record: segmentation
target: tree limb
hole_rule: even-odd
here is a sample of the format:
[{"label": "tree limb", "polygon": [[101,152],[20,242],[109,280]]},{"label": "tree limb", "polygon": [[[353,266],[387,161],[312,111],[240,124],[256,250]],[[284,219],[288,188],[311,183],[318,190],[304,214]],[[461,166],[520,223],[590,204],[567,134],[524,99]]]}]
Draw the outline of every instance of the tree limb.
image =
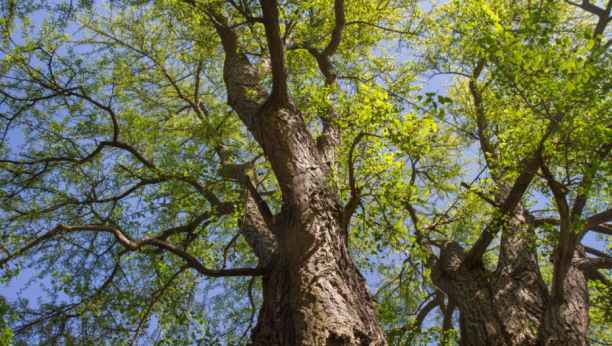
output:
[{"label": "tree limb", "polygon": [[130,251],[136,251],[146,245],[151,245],[168,251],[184,259],[188,264],[192,268],[204,275],[212,277],[243,276],[259,276],[267,274],[267,270],[262,268],[238,268],[223,270],[212,270],[207,268],[200,262],[190,254],[164,241],[146,236],[134,241],[131,240],[118,229],[111,227],[91,225],[79,226],[68,226],[60,224],[45,234],[39,237],[7,258],[0,260],[0,266],[4,265],[9,261],[17,257],[22,255],[30,249],[53,237],[61,232],[67,232],[86,231],[101,232],[113,234],[118,242]]},{"label": "tree limb", "polygon": [[279,24],[279,17],[277,0],[260,0],[264,21],[263,19],[268,45],[268,50],[270,54],[273,84],[271,96],[271,100],[285,104],[288,102],[289,98],[287,89],[286,70],[285,47]]},{"label": "tree limb", "polygon": [[471,249],[468,253],[463,263],[470,269],[475,268],[480,263],[482,256],[493,239],[497,229],[503,224],[505,224],[507,216],[515,209],[529,186],[539,167],[539,161],[536,156],[526,163],[525,167],[517,179],[509,192],[508,196],[498,210],[499,216],[495,217],[487,226]]},{"label": "tree limb", "polygon": [[612,258],[607,257],[605,258],[584,258],[576,259],[572,262],[581,270],[596,269],[612,269]]}]

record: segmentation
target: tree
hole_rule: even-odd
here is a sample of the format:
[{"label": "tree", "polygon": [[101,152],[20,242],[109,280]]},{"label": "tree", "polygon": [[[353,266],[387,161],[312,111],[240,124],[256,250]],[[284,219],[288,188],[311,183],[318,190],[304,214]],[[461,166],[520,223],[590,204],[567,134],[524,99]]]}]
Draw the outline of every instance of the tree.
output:
[{"label": "tree", "polygon": [[[441,28],[437,46],[431,44],[424,63],[438,73],[450,73],[457,76],[449,92],[454,100],[451,113],[455,124],[459,124],[466,140],[479,147],[480,173],[473,183],[461,182],[468,192],[490,206],[490,214],[476,221],[443,225],[438,221],[451,220],[470,208],[469,196],[457,198],[454,211],[449,210],[437,219],[421,215],[408,199],[406,205],[420,243],[429,254],[426,263],[430,270],[429,279],[440,291],[431,295],[425,311],[441,306],[444,314],[442,330],[451,328],[454,308],[460,310],[461,345],[588,345],[590,340],[609,340],[609,320],[601,315],[601,310],[610,311],[610,276],[598,270],[612,268],[610,255],[580,243],[587,231],[610,236],[611,209],[609,203],[609,155],[612,147],[609,96],[610,42],[605,36],[612,3],[599,4],[546,1],[539,2],[459,1],[440,8],[438,18]],[[446,306],[442,295],[449,296]]]},{"label": "tree", "polygon": [[[139,343],[166,344],[239,344],[266,345],[374,345],[414,343],[429,340],[478,345],[584,345],[592,337],[609,340],[610,276],[598,270],[612,267],[609,255],[579,243],[588,231],[610,234],[610,189],[609,43],[605,37],[611,4],[499,1],[458,1],[435,7],[428,16],[412,1],[350,1],[318,2],[158,0],[112,3],[103,9],[86,0],[77,5],[3,1],[2,119],[1,208],[4,279],[9,281],[22,267],[35,268],[49,282],[48,294],[58,300],[31,307],[24,300],[11,305],[19,319],[11,325],[17,342],[46,344]],[[447,95],[418,94],[417,73],[450,73],[455,75]],[[358,267],[384,276],[374,299]],[[439,325],[422,330],[426,316],[439,306]],[[50,11],[42,25],[35,25],[30,17],[45,10]],[[76,25],[80,31],[71,36],[64,34]]]},{"label": "tree", "polygon": [[[372,108],[380,120],[392,118],[395,112],[380,89],[356,89],[358,78],[396,78],[402,65],[391,65],[386,57],[372,58],[388,38],[409,36],[414,6],[411,2],[302,2],[211,2],[187,0],[142,2],[131,6],[117,2],[102,10],[87,2],[74,6],[4,0],[2,82],[3,125],[2,194],[3,249],[7,280],[20,269],[18,260],[51,279],[51,296],[62,290],[67,297],[58,303],[41,304],[36,312],[24,302],[19,306],[22,323],[15,327],[15,337],[23,342],[86,344],[101,340],[134,343],[156,325],[159,333],[152,337],[166,343],[212,343],[209,322],[201,322],[202,334],[189,334],[191,323],[203,319],[206,307],[189,306],[198,289],[197,276],[241,278],[223,283],[241,304],[248,295],[250,318],[225,325],[229,342],[241,342],[244,333],[233,328],[251,329],[251,345],[384,345],[385,340],[367,283],[350,257],[348,245],[349,222],[367,188],[356,185],[353,166],[359,141],[379,143],[370,156],[382,151],[379,130],[354,112],[356,100],[370,93]],[[20,147],[5,144],[16,128],[26,133]],[[33,12],[51,10],[45,22],[37,26],[28,18]],[[73,37],[63,33],[76,23],[82,31]],[[253,315],[258,301],[262,301],[255,327]]]}]

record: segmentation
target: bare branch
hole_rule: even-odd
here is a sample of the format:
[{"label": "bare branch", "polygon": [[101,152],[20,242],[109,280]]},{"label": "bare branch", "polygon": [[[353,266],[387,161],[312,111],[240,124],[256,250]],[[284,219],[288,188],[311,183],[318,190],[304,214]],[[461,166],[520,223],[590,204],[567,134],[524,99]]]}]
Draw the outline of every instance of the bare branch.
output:
[{"label": "bare branch", "polygon": [[60,224],[45,234],[39,237],[12,255],[0,261],[0,266],[17,257],[22,255],[30,249],[53,237],[61,232],[67,232],[86,231],[101,232],[113,234],[118,242],[130,251],[136,251],[140,248],[146,245],[151,245],[168,251],[184,259],[188,264],[192,268],[204,275],[212,277],[243,276],[259,276],[267,274],[267,270],[262,268],[238,268],[223,270],[212,270],[207,268],[200,262],[190,254],[164,241],[149,237],[143,237],[135,241],[131,240],[118,229],[111,227],[91,225],[79,226],[68,226]]},{"label": "bare branch", "polygon": [[580,245],[584,248],[585,252],[589,253],[596,256],[604,258],[607,258],[612,257],[607,254],[603,252],[593,248],[584,245]]},{"label": "bare branch", "polygon": [[584,258],[576,259],[572,262],[576,265],[576,267],[582,270],[597,269],[612,269],[612,258],[608,257],[604,258]]}]

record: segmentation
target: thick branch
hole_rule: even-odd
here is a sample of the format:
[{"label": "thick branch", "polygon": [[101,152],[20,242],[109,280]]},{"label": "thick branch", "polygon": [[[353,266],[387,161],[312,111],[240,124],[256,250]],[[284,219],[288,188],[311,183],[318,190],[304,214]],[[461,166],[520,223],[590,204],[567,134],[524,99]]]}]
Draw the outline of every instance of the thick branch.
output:
[{"label": "thick branch", "polygon": [[344,0],[335,0],[334,4],[335,24],[330,41],[327,46],[322,53],[327,57],[331,57],[335,53],[338,48],[340,44],[342,39],[342,35],[346,25],[344,9]]},{"label": "thick branch", "polygon": [[612,221],[612,208],[587,218],[586,223],[583,228],[578,234],[578,238],[581,239],[588,230],[593,230],[600,233],[612,235],[612,227],[608,225],[603,225],[604,223]]},{"label": "thick branch", "polygon": [[529,186],[539,167],[539,161],[537,157],[530,160],[526,165],[522,172],[516,180],[507,197],[504,202],[500,207],[498,211],[499,215],[492,220],[482,233],[468,254],[464,262],[470,269],[475,268],[479,263],[484,253],[493,239],[497,229],[505,223],[509,214],[515,209]]},{"label": "thick branch", "polygon": [[575,3],[567,0],[563,0],[567,3],[580,8],[586,11],[599,17],[605,16],[606,14],[606,10],[597,6],[593,4],[588,0],[582,0],[582,4]]},{"label": "thick branch", "polygon": [[584,248],[584,251],[593,255],[604,258],[607,258],[612,257],[607,254],[603,252],[593,248],[584,245],[580,245]]},{"label": "thick branch", "polygon": [[612,269],[612,258],[608,257],[604,258],[582,258],[574,260],[574,264],[581,270],[597,269]]},{"label": "thick branch", "polygon": [[554,264],[553,274],[552,295],[552,300],[558,300],[563,298],[563,293],[566,271],[566,262],[572,259],[577,239],[575,234],[571,229],[572,220],[570,218],[570,212],[563,188],[555,179],[545,164],[544,160],[540,156],[540,166],[544,176],[553,194],[557,207],[560,218],[560,224],[559,241],[556,250],[556,258]]},{"label": "thick branch", "polygon": [[591,231],[595,231],[595,232],[612,236],[612,226],[607,224],[602,224],[600,225],[594,226],[590,228]]},{"label": "thick branch", "polygon": [[277,0],[260,0],[264,20],[264,24],[270,57],[273,80],[272,95],[272,100],[285,104],[288,100],[286,73],[286,64],[284,43],[279,24],[279,17]]}]

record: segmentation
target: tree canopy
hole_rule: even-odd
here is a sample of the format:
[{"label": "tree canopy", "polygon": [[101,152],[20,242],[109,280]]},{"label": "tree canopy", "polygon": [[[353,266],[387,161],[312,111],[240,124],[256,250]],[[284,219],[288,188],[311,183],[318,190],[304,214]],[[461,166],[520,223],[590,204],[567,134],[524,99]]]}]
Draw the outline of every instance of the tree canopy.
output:
[{"label": "tree canopy", "polygon": [[[9,283],[26,267],[47,297],[40,302],[0,300],[0,343],[55,345],[126,344],[183,345],[413,345],[430,343],[470,345],[579,345],[612,343],[612,289],[609,281],[612,264],[612,159],[611,40],[607,26],[611,19],[612,1],[494,0],[455,0],[438,4],[406,0],[262,1],[239,0],[132,0],[63,2],[2,0],[0,80],[0,243],[3,283]],[[446,86],[427,90],[427,80],[442,78]],[[582,242],[593,233],[605,249]],[[362,273],[374,281],[371,297]]]}]

